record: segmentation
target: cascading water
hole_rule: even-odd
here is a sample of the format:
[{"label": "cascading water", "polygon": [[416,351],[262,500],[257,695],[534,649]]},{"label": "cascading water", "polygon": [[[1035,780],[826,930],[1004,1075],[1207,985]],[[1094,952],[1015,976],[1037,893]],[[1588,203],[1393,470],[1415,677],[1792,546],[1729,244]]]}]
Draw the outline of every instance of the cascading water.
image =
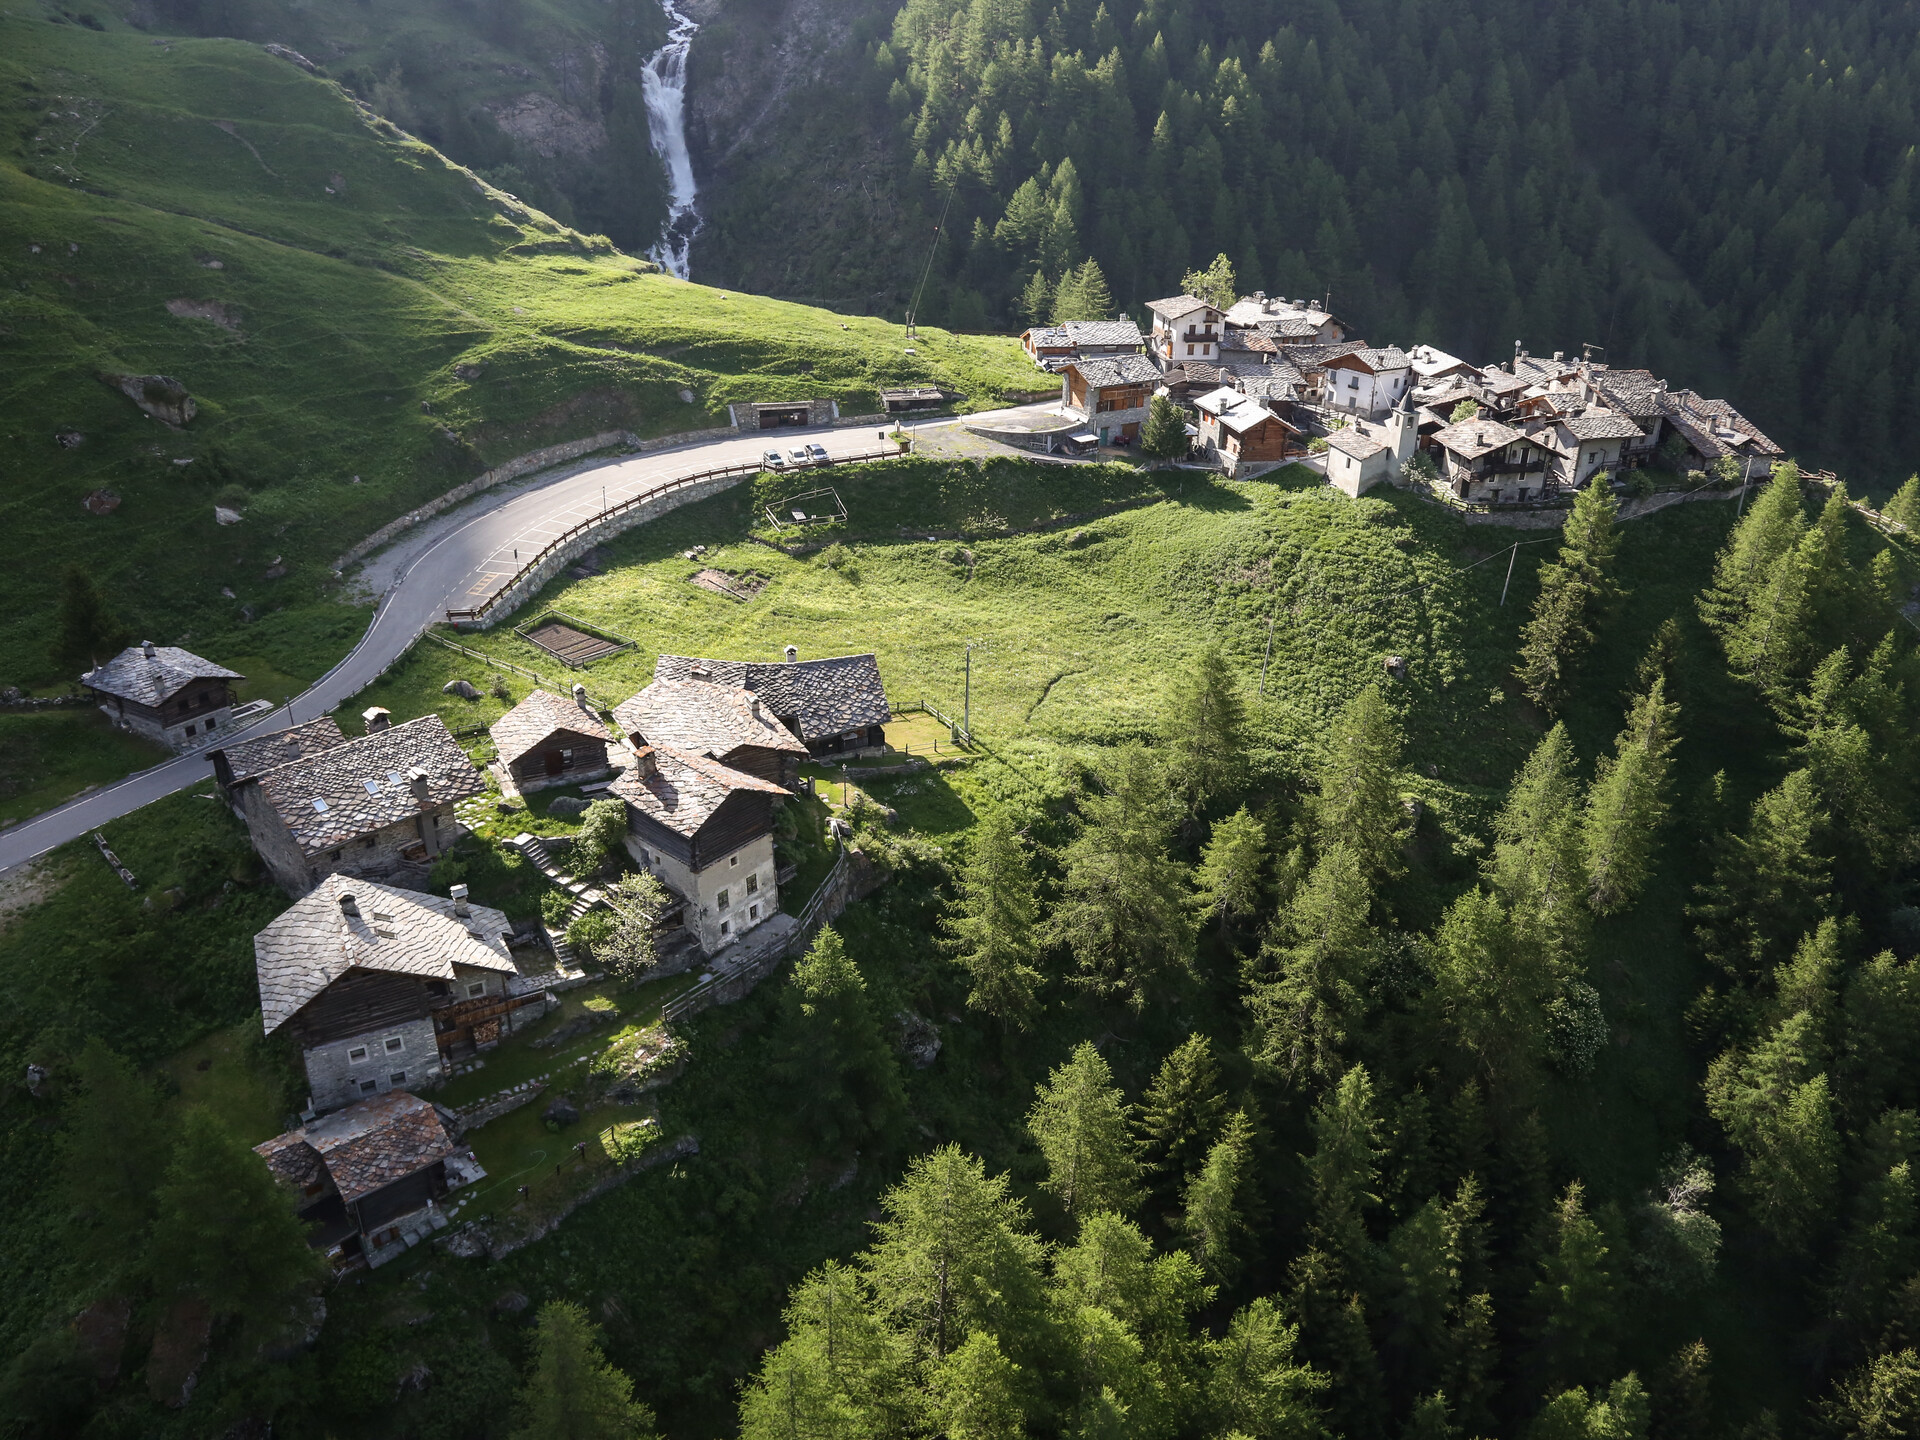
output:
[{"label": "cascading water", "polygon": [[643,92],[648,114],[652,147],[666,166],[669,182],[669,218],[660,240],[649,252],[649,257],[678,278],[688,279],[690,246],[702,223],[696,207],[696,187],[685,137],[685,111],[687,60],[690,47],[699,27],[668,0],[660,0],[670,26],[668,42],[647,61],[643,74]]}]

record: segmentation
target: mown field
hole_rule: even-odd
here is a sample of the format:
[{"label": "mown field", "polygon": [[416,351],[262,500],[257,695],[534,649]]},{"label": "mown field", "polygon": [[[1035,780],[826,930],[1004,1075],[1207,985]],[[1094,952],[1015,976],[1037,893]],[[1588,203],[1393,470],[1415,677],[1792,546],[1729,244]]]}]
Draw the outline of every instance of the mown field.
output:
[{"label": "mown field", "polygon": [[[7,605],[0,619],[0,680],[36,686],[66,681],[47,660],[49,618],[63,565],[84,564],[135,631],[225,660],[248,656],[297,681],[315,677],[353,642],[367,615],[340,600],[328,565],[348,546],[403,511],[506,459],[543,445],[621,428],[646,437],[724,423],[728,401],[820,395],[859,414],[888,383],[938,383],[982,403],[1032,375],[1014,341],[927,333],[910,357],[898,327],[681,283],[512,199],[355,103],[338,85],[242,41],[157,38],[115,26],[103,32],[15,13],[0,17],[0,83],[12,99],[0,116],[0,391],[11,463],[0,514],[9,545]],[[181,429],[148,417],[100,374],[171,375],[195,398],[199,412]],[[102,489],[118,499],[111,514],[91,514],[81,502]],[[220,526],[216,504],[243,517]]]}]

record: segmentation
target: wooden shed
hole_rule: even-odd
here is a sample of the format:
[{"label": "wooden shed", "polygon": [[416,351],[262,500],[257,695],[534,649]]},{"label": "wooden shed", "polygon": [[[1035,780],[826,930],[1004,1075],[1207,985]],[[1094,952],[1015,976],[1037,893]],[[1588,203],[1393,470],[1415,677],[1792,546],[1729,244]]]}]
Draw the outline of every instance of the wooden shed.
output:
[{"label": "wooden shed", "polygon": [[555,785],[576,784],[603,777],[609,773],[608,746],[612,734],[592,711],[582,689],[577,688],[572,701],[537,688],[489,729],[496,746],[499,765],[516,788],[523,792]]}]

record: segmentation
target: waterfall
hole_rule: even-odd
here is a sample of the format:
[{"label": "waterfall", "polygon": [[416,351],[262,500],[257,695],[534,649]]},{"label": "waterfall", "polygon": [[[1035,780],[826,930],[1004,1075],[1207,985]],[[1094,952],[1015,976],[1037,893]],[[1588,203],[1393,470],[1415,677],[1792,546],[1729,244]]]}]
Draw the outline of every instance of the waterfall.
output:
[{"label": "waterfall", "polygon": [[643,75],[643,92],[648,115],[652,147],[667,167],[670,205],[667,226],[647,256],[681,279],[689,278],[689,249],[702,221],[696,207],[696,187],[685,137],[685,103],[687,60],[691,44],[699,27],[668,0],[660,0],[670,26],[668,42],[647,61]]}]

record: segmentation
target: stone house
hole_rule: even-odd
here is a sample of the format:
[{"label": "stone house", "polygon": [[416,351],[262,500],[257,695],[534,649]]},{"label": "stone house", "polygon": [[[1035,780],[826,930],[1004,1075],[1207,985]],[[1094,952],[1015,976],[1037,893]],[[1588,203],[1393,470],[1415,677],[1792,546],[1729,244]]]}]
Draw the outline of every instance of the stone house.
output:
[{"label": "stone house", "polygon": [[1472,502],[1505,503],[1538,499],[1547,484],[1547,454],[1543,445],[1500,421],[1481,418],[1446,427],[1434,435],[1432,443],[1439,456],[1441,478],[1449,484],[1458,498]]},{"label": "stone house", "polygon": [[1152,356],[1161,369],[1191,360],[1210,362],[1217,360],[1217,350],[1224,336],[1225,313],[1206,301],[1185,294],[1148,302],[1147,307],[1153,317],[1149,345]]},{"label": "stone house", "polygon": [[1480,377],[1478,368],[1459,358],[1430,345],[1414,345],[1407,353],[1416,387],[1432,387],[1445,380],[1454,379],[1474,380]]},{"label": "stone house", "polygon": [[1384,423],[1355,420],[1327,435],[1326,473],[1331,486],[1354,498],[1382,481],[1391,479],[1414,454],[1418,446],[1420,417],[1404,395],[1400,404],[1389,412]]},{"label": "stone house", "polygon": [[1626,417],[1641,431],[1640,438],[1624,442],[1619,463],[1623,469],[1645,464],[1652,459],[1662,440],[1668,406],[1666,382],[1646,370],[1621,370],[1589,365],[1582,376],[1581,382],[1590,400]]},{"label": "stone house", "polygon": [[1061,409],[1081,418],[1102,444],[1134,441],[1147,418],[1152,396],[1162,377],[1157,367],[1143,356],[1129,355],[1108,358],[1080,359],[1069,362],[1062,371]]},{"label": "stone house", "polygon": [[1225,313],[1225,325],[1236,329],[1260,331],[1271,336],[1281,344],[1334,344],[1348,339],[1348,328],[1321,305],[1306,299],[1287,300],[1258,291],[1240,299]]},{"label": "stone house", "polygon": [[1022,346],[1039,368],[1057,372],[1070,360],[1141,354],[1146,340],[1135,321],[1124,319],[1102,321],[1069,321],[1056,326],[1034,326],[1021,335]]},{"label": "stone house", "polygon": [[271,769],[347,743],[334,717],[328,715],[261,737],[211,751],[208,757],[212,764],[217,785],[237,815],[245,819],[239,790]]},{"label": "stone house", "polygon": [[656,680],[615,709],[615,718],[633,745],[665,746],[705,756],[726,766],[793,791],[797,786],[799,765],[809,754],[807,745],[771,715],[755,692],[709,680]]},{"label": "stone house", "polygon": [[1547,489],[1569,491],[1581,488],[1599,474],[1619,470],[1624,447],[1643,436],[1639,427],[1625,415],[1588,406],[1582,413],[1557,416],[1542,423],[1528,427],[1528,435],[1548,453]]},{"label": "stone house", "polygon": [[775,805],[789,793],[774,783],[727,766],[704,755],[659,744],[641,744],[634,749],[634,762],[609,786],[609,794],[625,802],[628,813],[627,849],[638,864],[652,873],[685,902],[684,924],[704,953],[712,954],[778,913],[777,865],[773,837]]},{"label": "stone house", "polygon": [[1307,452],[1299,430],[1255,398],[1224,385],[1194,401],[1201,442],[1231,477],[1255,474]]},{"label": "stone house", "polygon": [[488,732],[496,745],[498,767],[510,787],[524,793],[556,785],[582,784],[610,774],[608,747],[613,736],[592,710],[583,687],[576,686],[572,701],[538,688],[491,726]]},{"label": "stone house", "polygon": [[237,788],[239,806],[255,847],[272,876],[290,896],[303,896],[328,874],[388,877],[421,872],[462,833],[453,811],[457,803],[485,789],[479,771],[436,714],[393,726],[383,710],[372,712],[371,733],[268,769]]},{"label": "stone house", "polygon": [[94,701],[114,724],[177,751],[206,743],[206,738],[230,727],[233,698],[230,682],[245,678],[238,673],[179,648],[143,641],[79,677]]},{"label": "stone house", "polygon": [[316,1119],[254,1147],[278,1181],[294,1194],[297,1215],[310,1224],[309,1245],[325,1252],[338,1268],[351,1268],[362,1261],[374,1268],[404,1252],[412,1241],[446,1225],[436,1203],[450,1191],[486,1176],[470,1153],[457,1150],[433,1104],[403,1091],[392,1091]]},{"label": "stone house", "polygon": [[787,646],[785,662],[738,662],[668,655],[657,657],[655,680],[698,681],[747,690],[757,696],[762,710],[799,739],[813,757],[879,755],[885,750],[885,724],[892,714],[873,653],[801,661],[794,646]]},{"label": "stone house", "polygon": [[545,990],[521,980],[507,943],[513,925],[501,911],[468,903],[464,884],[446,898],[332,874],[253,937],[263,1026],[268,1035],[284,1030],[301,1048],[313,1110],[325,1112],[387,1090],[425,1087],[441,1080],[449,1060],[485,1047],[545,1013]]},{"label": "stone house", "polygon": [[1689,390],[1667,392],[1664,418],[1671,434],[1677,435],[1686,446],[1685,468],[1705,470],[1724,457],[1732,457],[1744,481],[1764,477],[1785,452],[1726,401],[1706,399]]},{"label": "stone house", "polygon": [[1397,347],[1363,347],[1328,359],[1324,364],[1323,403],[1330,408],[1372,419],[1381,418],[1410,392],[1413,374],[1409,357]]}]

